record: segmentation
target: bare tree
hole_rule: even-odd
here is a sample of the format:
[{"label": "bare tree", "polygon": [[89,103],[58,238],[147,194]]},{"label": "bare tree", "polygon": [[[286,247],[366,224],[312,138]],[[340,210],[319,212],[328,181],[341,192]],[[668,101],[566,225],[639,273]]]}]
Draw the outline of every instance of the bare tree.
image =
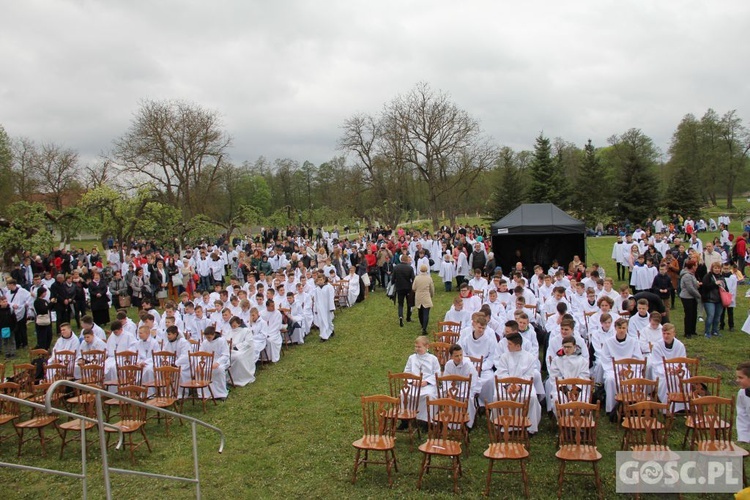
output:
[{"label": "bare tree", "polygon": [[14,190],[18,198],[23,201],[31,201],[32,197],[38,190],[38,185],[37,170],[39,152],[36,145],[31,139],[22,137],[12,141],[12,166]]},{"label": "bare tree", "polygon": [[52,142],[41,146],[38,154],[35,170],[38,182],[39,190],[46,195],[47,199],[54,209],[61,210],[65,207],[66,196],[69,196],[73,189],[80,186],[78,178],[78,153],[71,149],[67,149]]},{"label": "bare tree", "polygon": [[115,142],[113,158],[126,172],[135,174],[133,179],[143,185],[150,183],[159,189],[165,202],[181,208],[185,221],[202,211],[207,197],[218,182],[220,168],[232,139],[224,130],[218,113],[184,101],[146,101],[142,102],[128,131]]}]

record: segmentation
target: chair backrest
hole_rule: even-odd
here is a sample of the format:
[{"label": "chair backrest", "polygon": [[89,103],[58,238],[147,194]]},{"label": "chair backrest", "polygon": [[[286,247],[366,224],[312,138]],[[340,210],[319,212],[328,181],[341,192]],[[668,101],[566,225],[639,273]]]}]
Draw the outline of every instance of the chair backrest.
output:
[{"label": "chair backrest", "polygon": [[690,400],[690,413],[693,420],[695,437],[695,441],[712,441],[724,443],[729,443],[733,440],[732,431],[734,420],[735,399],[716,396],[705,396]]},{"label": "chair backrest", "polygon": [[[136,421],[146,423],[146,417],[147,409],[123,401],[120,407],[120,414],[121,420]],[[147,394],[147,389],[141,386],[135,385],[126,385],[119,388],[118,393],[122,396],[142,402],[146,400]]]},{"label": "chair backrest", "polygon": [[398,398],[385,395],[378,395],[366,396],[362,395],[361,400],[363,420],[363,426],[364,436],[385,436],[394,437],[396,432],[396,427],[397,419],[391,417],[397,409],[399,404]]},{"label": "chair backrest", "polygon": [[483,301],[484,295],[484,290],[472,290],[472,296],[479,297],[480,301]]},{"label": "chair backrest", "polygon": [[124,351],[115,353],[115,363],[117,367],[132,365],[137,364],[138,353],[134,351]]},{"label": "chair backrest", "polygon": [[19,385],[21,391],[29,393],[33,392],[33,385],[35,380],[36,366],[30,363],[20,363],[13,366],[14,377],[13,381]]},{"label": "chair backrest", "polygon": [[471,392],[472,375],[466,377],[458,375],[446,375],[444,376],[436,376],[437,394],[438,398],[447,398],[459,401],[469,401]]},{"label": "chair backrest", "polygon": [[68,378],[68,374],[69,372],[68,368],[65,364],[57,362],[46,364],[44,378],[40,383],[50,384],[56,381],[61,380]]},{"label": "chair backrest", "polygon": [[590,403],[593,394],[594,386],[593,380],[581,378],[567,378],[561,379],[557,378],[555,379],[557,398],[558,404],[564,404],[572,402],[583,402]]},{"label": "chair backrest", "polygon": [[507,377],[503,378],[495,377],[496,394],[498,400],[514,401],[525,405],[528,410],[533,384],[533,378],[526,379],[515,377]]},{"label": "chair backrest", "polygon": [[449,440],[455,435],[455,429],[460,428],[463,424],[468,413],[468,402],[463,402],[448,398],[431,399],[427,397],[428,427],[428,435],[430,439]]},{"label": "chair backrest", "polygon": [[104,367],[101,365],[92,363],[83,365],[80,369],[81,373],[81,378],[77,381],[82,384],[102,388],[104,379]]},{"label": "chair backrest", "polygon": [[483,356],[477,357],[467,356],[467,358],[471,361],[475,368],[478,376],[481,374],[483,367]]},{"label": "chair backrest", "polygon": [[181,368],[170,366],[162,366],[154,368],[154,384],[160,397],[167,398],[176,399],[178,395]]},{"label": "chair backrest", "polygon": [[[11,417],[16,417],[20,415],[20,411],[19,404],[16,402],[0,399],[0,416]],[[10,382],[0,383],[0,394],[1,394],[18,398],[21,388],[18,383]]]},{"label": "chair backrest", "polygon": [[646,361],[634,358],[625,358],[621,359],[613,359],[613,369],[615,376],[615,388],[616,392],[620,393],[620,386],[621,382],[628,379],[645,377],[645,373]]},{"label": "chair backrest", "polygon": [[559,442],[560,446],[576,445],[581,447],[596,446],[596,431],[599,409],[599,403],[594,404],[581,402],[572,402],[569,403],[557,405],[559,438]]},{"label": "chair backrest", "polygon": [[116,366],[118,384],[121,386],[142,386],[143,367],[137,365]]},{"label": "chair backrest", "polygon": [[38,348],[36,349],[31,349],[29,352],[29,362],[33,364],[36,360],[41,359],[45,361],[50,357],[50,353],[46,349]]},{"label": "chair backrest", "polygon": [[436,342],[441,342],[446,343],[450,345],[458,343],[461,334],[453,331],[447,330],[445,331],[440,331],[433,334],[434,338]]},{"label": "chair backrest", "polygon": [[84,364],[94,364],[104,366],[107,354],[105,350],[89,350],[81,353],[81,358],[84,362]]},{"label": "chair backrest", "polygon": [[439,362],[442,370],[450,357],[449,350],[452,344],[445,342],[434,341],[430,343],[430,350],[437,358]]},{"label": "chair backrest", "polygon": [[209,352],[197,351],[199,352],[192,352],[188,353],[189,358],[191,379],[197,382],[203,382],[210,383],[212,380],[212,369],[214,354]]},{"label": "chair backrest", "polygon": [[191,353],[195,353],[199,352],[200,346],[200,340],[193,338],[192,338],[188,340],[190,347]]},{"label": "chair backrest", "polygon": [[667,390],[668,393],[679,393],[681,390],[681,380],[693,376],[698,375],[699,359],[695,358],[679,357],[667,359],[662,357]]},{"label": "chair backrest", "polygon": [[659,382],[648,379],[642,378],[634,378],[621,381],[619,394],[621,394],[621,398],[624,403],[631,403],[645,401],[652,401],[656,399],[658,383]]},{"label": "chair backrest", "polygon": [[64,378],[72,378],[74,373],[75,359],[76,361],[77,354],[75,351],[67,350],[62,350],[60,351],[56,351],[54,357],[54,361],[61,364],[65,366],[66,373]]},{"label": "chair backrest", "polygon": [[630,424],[628,428],[630,445],[634,448],[661,446],[667,446],[668,435],[675,417],[668,411],[669,405],[655,401],[642,401],[635,403],[625,403],[625,420]]},{"label": "chair backrest", "polygon": [[421,389],[422,378],[421,373],[419,376],[408,373],[394,373],[388,372],[389,388],[390,396],[395,397],[399,399],[399,407],[401,411],[417,411]]},{"label": "chair backrest", "polygon": [[451,321],[443,321],[438,323],[438,331],[442,332],[445,331],[450,331],[454,332],[460,336],[461,325],[460,323]]},{"label": "chair backrest", "polygon": [[486,411],[489,437],[492,444],[500,443],[525,445],[527,441],[527,427],[517,423],[525,416],[527,411],[525,405],[519,402],[503,400],[487,404]]},{"label": "chair backrest", "polygon": [[[720,394],[721,377],[695,376],[694,376],[681,380],[681,391],[685,396],[685,400],[689,401],[696,398]],[[689,413],[690,409],[688,404],[687,409]]]},{"label": "chair backrest", "polygon": [[168,351],[152,351],[152,357],[154,369],[165,366],[174,367],[176,363],[176,353]]}]

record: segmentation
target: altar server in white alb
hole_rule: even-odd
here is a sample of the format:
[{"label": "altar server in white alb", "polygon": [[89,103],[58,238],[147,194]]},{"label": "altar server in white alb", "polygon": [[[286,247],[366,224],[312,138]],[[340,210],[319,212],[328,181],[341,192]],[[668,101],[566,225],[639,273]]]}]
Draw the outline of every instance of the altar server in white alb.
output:
[{"label": "altar server in white alb", "polygon": [[494,370],[495,354],[497,347],[497,341],[494,334],[490,335],[486,333],[487,319],[483,313],[474,313],[471,318],[471,326],[462,330],[459,341],[465,356],[477,358],[483,358],[482,366],[482,370],[477,379],[477,389],[479,392],[482,407],[495,400]]},{"label": "altar server in white alb", "polygon": [[738,365],[736,371],[736,381],[739,388],[738,394],[736,400],[736,421],[737,441],[746,443],[750,442],[750,361],[745,361]]},{"label": "altar server in white alb", "polygon": [[[185,383],[191,380],[189,359],[190,345],[188,341],[181,335],[176,325],[167,326],[166,333],[166,341],[163,345],[163,351],[175,353],[175,365],[181,369],[180,378],[181,383]],[[180,390],[177,397],[182,398],[185,391]]]},{"label": "altar server in white alb", "polygon": [[269,360],[276,364],[280,359],[282,345],[283,341],[281,331],[283,324],[283,319],[282,315],[276,308],[274,300],[268,299],[266,302],[266,309],[261,314],[261,318],[265,323],[264,328],[264,332],[266,336],[266,345],[265,350]]},{"label": "altar server in white alb", "polygon": [[243,322],[239,317],[233,317],[230,322],[232,328],[228,334],[224,336],[229,346],[229,339],[232,345],[230,353],[230,366],[229,370],[235,386],[241,387],[246,385],[255,381],[256,359],[253,335]]},{"label": "altar server in white alb", "polygon": [[616,386],[615,381],[615,374],[613,366],[613,360],[630,358],[643,359],[640,344],[635,336],[628,335],[628,320],[621,318],[615,322],[615,336],[608,339],[604,344],[602,355],[602,362],[601,366],[603,371],[606,396],[606,412],[609,413],[614,409],[615,403]]},{"label": "altar server in white alb", "polygon": [[75,379],[81,379],[81,367],[87,364],[93,364],[93,358],[89,353],[89,351],[104,351],[106,354],[106,343],[96,336],[92,330],[83,330],[81,334],[82,338],[79,349],[74,374]]},{"label": "altar server in white alb", "polygon": [[463,355],[463,350],[461,346],[457,344],[453,344],[449,349],[450,358],[446,363],[444,368],[443,375],[457,375],[465,377],[471,377],[471,384],[469,396],[469,404],[468,408],[469,414],[468,428],[473,428],[476,412],[476,408],[473,403],[476,395],[479,394],[478,384],[476,382],[478,377],[478,373],[472,362]]},{"label": "altar server in white alb", "polygon": [[333,335],[334,331],[335,291],[325,277],[321,276],[316,279],[316,287],[313,294],[314,323],[318,326],[321,341],[327,341]]},{"label": "altar server in white alb", "polygon": [[[105,361],[105,380],[117,380],[116,359],[115,354],[127,351],[135,352],[137,347],[135,338],[123,332],[122,323],[116,320],[110,324],[111,333],[107,341],[107,357]],[[111,392],[116,392],[116,388]]]},{"label": "altar server in white alb", "polygon": [[[152,337],[148,326],[142,325],[138,330],[138,339],[136,342],[136,351],[138,354],[137,364],[142,368],[142,384],[154,382],[153,352],[159,351],[159,346],[157,341]],[[150,388],[149,394],[154,394],[154,389]],[[130,335],[124,332],[123,335]]]},{"label": "altar server in white alb", "polygon": [[58,353],[62,351],[73,351],[75,354],[70,361],[71,365],[67,368],[73,372],[75,369],[75,362],[79,355],[80,342],[78,337],[73,332],[69,323],[64,323],[60,325],[61,336],[57,340],[52,350],[48,363],[59,362]]},{"label": "altar server in white alb", "polygon": [[416,338],[414,346],[414,354],[410,355],[405,365],[404,372],[416,375],[422,375],[422,379],[418,410],[417,419],[421,421],[427,422],[428,418],[426,404],[427,397],[433,399],[437,398],[437,393],[435,376],[440,374],[440,365],[437,357],[428,352],[429,342],[429,338],[425,336],[420,336]]},{"label": "altar server in white alb", "polygon": [[538,369],[539,362],[538,357],[535,357],[522,348],[523,338],[519,333],[512,333],[506,337],[507,341],[507,352],[503,353],[495,362],[497,370],[494,375],[499,379],[511,377],[526,379],[531,381],[531,394],[529,404],[528,417],[531,422],[528,432],[534,434],[538,432],[538,426],[541,419],[541,405],[538,399],[536,391],[533,384],[535,373]]},{"label": "altar server in white alb", "polygon": [[[667,383],[664,365],[664,360],[680,357],[687,357],[686,349],[683,343],[675,337],[675,326],[669,322],[661,326],[662,334],[662,340],[652,344],[652,349],[651,353],[647,358],[647,377],[658,382],[658,394],[659,400],[663,403],[667,403]],[[692,376],[685,365],[681,364],[670,368],[676,376],[679,372],[679,378],[683,379]],[[673,410],[678,411],[686,409],[683,403],[678,403]]]},{"label": "altar server in white alb", "polygon": [[213,327],[209,325],[204,331],[205,340],[200,343],[200,351],[214,354],[212,366],[212,380],[210,386],[210,391],[203,391],[202,396],[208,399],[212,394],[214,399],[225,399],[228,395],[226,376],[226,372],[229,367],[229,350],[227,342],[222,338],[222,334]]},{"label": "altar server in white alb", "polygon": [[[556,405],[559,401],[557,391],[557,380],[574,378],[589,379],[589,362],[582,356],[582,349],[587,346],[578,346],[575,337],[571,335],[563,339],[562,344],[562,350],[554,357],[548,366],[549,372],[549,377],[547,381],[548,408],[556,415]],[[562,391],[568,391],[569,395],[568,401],[576,401],[589,402],[591,394],[585,387],[580,387],[566,386]],[[569,391],[575,391],[579,394],[574,397]]]}]

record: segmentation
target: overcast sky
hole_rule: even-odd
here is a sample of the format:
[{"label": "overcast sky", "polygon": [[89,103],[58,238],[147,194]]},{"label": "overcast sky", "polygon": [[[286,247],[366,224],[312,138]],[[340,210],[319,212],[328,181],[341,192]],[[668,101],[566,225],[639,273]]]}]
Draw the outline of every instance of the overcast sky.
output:
[{"label": "overcast sky", "polygon": [[744,121],[750,121],[750,42],[750,2],[690,0],[490,1],[387,0],[119,1],[4,0],[0,5],[0,123],[11,137],[28,137],[38,142],[55,142],[78,150],[84,160],[94,158],[127,130],[141,99],[184,99],[218,111],[233,138],[232,161],[286,158],[318,164],[334,157],[343,121],[357,112],[377,114],[385,103],[423,81],[444,92],[481,122],[484,131],[500,145],[529,150],[539,132],[582,145],[590,137],[596,146],[604,146],[609,136],[640,127],[665,153],[673,131],[685,113],[703,114],[710,106],[721,114],[735,108]]}]

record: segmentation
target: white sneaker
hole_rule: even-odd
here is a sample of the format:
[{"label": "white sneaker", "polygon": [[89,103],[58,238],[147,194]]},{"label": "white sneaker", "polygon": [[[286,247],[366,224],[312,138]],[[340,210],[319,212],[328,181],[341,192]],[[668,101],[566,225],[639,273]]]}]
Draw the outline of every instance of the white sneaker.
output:
[{"label": "white sneaker", "polygon": [[700,322],[704,322],[704,319],[702,317],[698,317],[698,321]]}]

